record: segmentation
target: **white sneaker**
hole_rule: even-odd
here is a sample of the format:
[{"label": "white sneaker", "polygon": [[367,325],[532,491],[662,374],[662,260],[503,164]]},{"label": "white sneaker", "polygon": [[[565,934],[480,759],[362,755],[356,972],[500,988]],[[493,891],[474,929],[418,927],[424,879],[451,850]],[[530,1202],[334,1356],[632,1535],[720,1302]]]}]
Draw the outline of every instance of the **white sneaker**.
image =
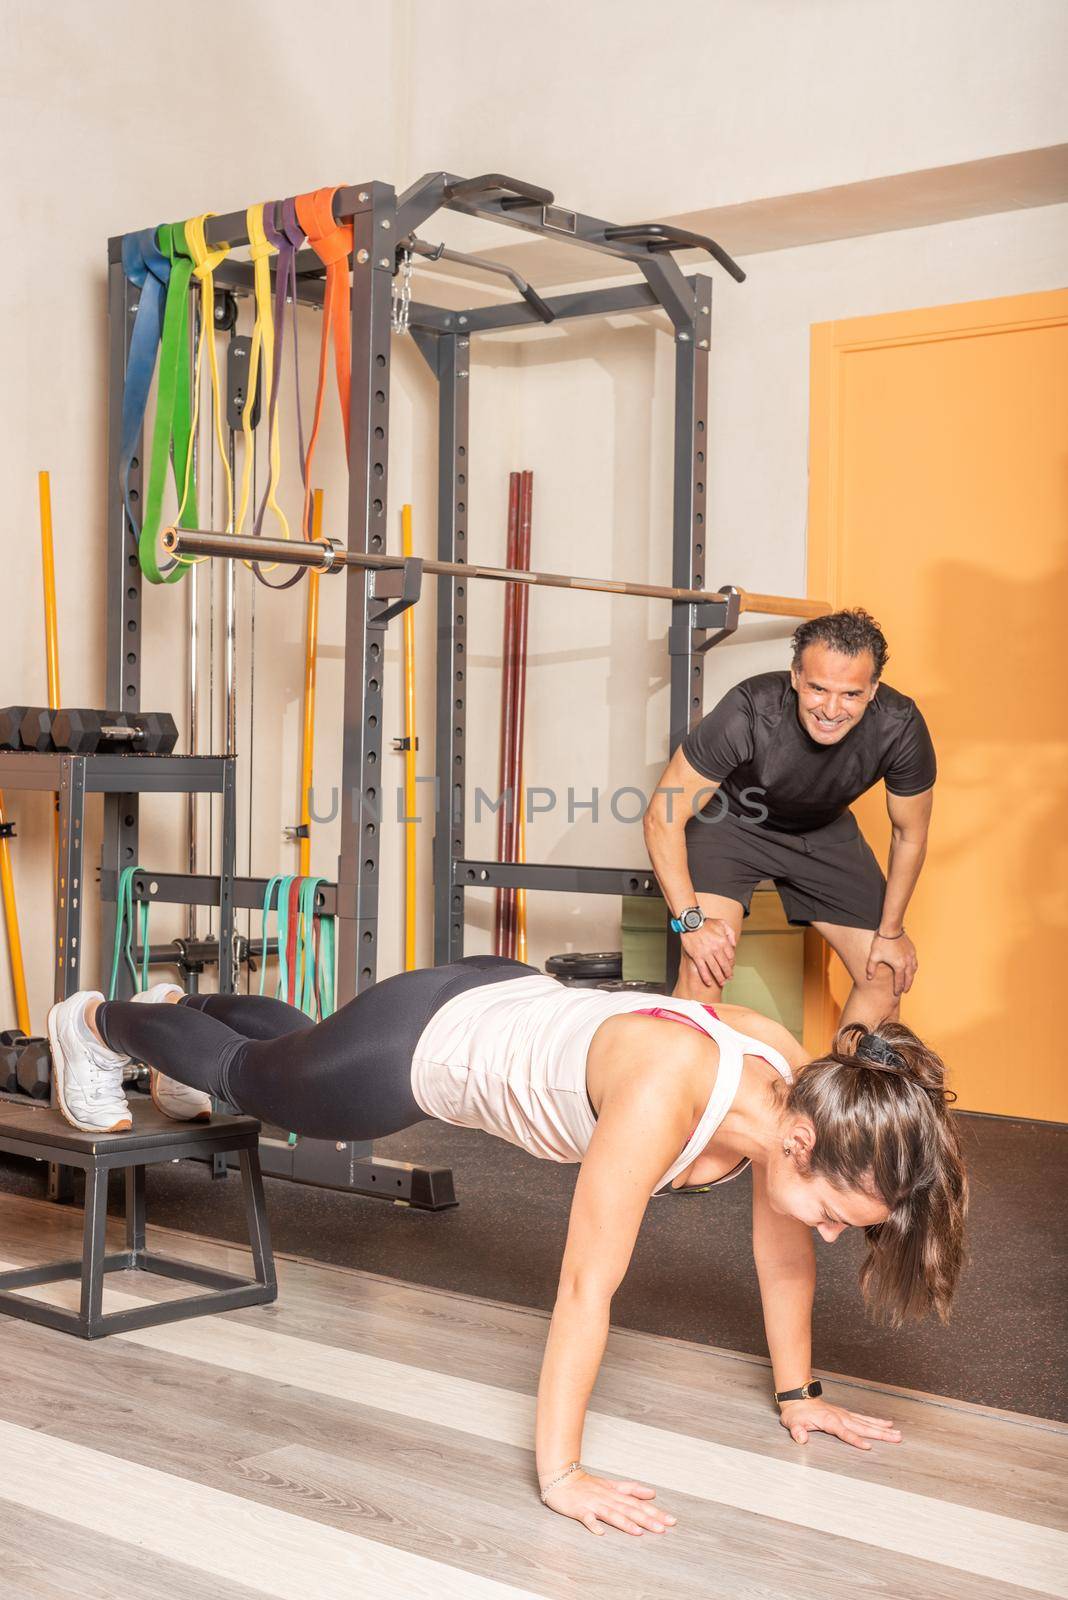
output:
[{"label": "white sneaker", "polygon": [[[150,1090],[153,1103],[162,1113],[175,1120],[208,1121],[212,1114],[212,1104],[210,1096],[166,1075],[150,1066]],[[170,983],[160,983],[132,997],[134,1003],[165,1004],[171,994],[185,994],[180,986]]]},{"label": "white sneaker", "polygon": [[47,1022],[58,1102],[63,1115],[72,1126],[87,1132],[122,1133],[132,1128],[132,1116],[122,1088],[122,1075],[129,1058],[106,1047],[91,1032],[84,1015],[90,1002],[104,999],[99,991],[82,991],[51,1007]]}]

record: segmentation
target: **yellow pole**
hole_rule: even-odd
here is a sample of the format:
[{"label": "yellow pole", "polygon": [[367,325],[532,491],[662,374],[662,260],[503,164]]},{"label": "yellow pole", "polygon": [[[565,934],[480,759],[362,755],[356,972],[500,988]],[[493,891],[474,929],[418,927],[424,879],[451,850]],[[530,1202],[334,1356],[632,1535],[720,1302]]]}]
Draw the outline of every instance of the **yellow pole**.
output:
[{"label": "yellow pole", "polygon": [[58,709],[60,704],[57,609],[56,601],[52,513],[49,472],[41,471],[38,473],[45,611],[45,635],[49,704],[52,709]]},{"label": "yellow pole", "polygon": [[[305,831],[299,839],[299,872],[302,877],[310,874],[310,791],[313,777],[319,583],[320,574],[312,568],[309,572],[306,614],[306,641],[300,800],[300,822]],[[313,491],[312,514],[312,532],[315,539],[322,539],[323,499],[322,489]]]},{"label": "yellow pole", "polygon": [[[14,888],[13,876],[8,839],[0,834],[0,883],[7,931],[18,1027],[27,1035],[32,1032]],[[0,794],[0,826],[6,822],[2,794]]]},{"label": "yellow pole", "polygon": [[[59,661],[58,652],[58,619],[55,580],[52,509],[49,471],[43,470],[38,473],[41,538],[46,660],[49,707],[56,711],[60,705]],[[54,865],[58,873],[59,835],[58,796],[54,796]]]},{"label": "yellow pole", "polygon": [[[415,607],[408,607],[403,614],[405,718],[405,766],[404,770],[405,828],[405,970],[413,970],[416,965],[417,904],[416,893],[416,821],[416,772]],[[402,550],[405,558],[413,555],[412,506],[406,503],[402,508]]]}]

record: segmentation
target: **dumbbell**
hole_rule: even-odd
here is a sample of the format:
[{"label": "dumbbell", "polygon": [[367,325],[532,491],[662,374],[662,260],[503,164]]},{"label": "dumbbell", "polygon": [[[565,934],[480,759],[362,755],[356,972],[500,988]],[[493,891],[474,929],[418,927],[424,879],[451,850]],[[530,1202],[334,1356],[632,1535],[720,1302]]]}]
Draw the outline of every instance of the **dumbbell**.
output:
[{"label": "dumbbell", "polygon": [[51,1077],[52,1067],[49,1040],[45,1037],[27,1037],[17,1048],[17,1078],[20,1091],[32,1098],[39,1100],[49,1100],[51,1092]]},{"label": "dumbbell", "polygon": [[19,1029],[0,1030],[0,1088],[9,1093],[20,1092],[34,1099],[45,1100],[50,1099],[51,1079],[51,1061],[49,1041],[44,1037],[28,1037]]},{"label": "dumbbell", "polygon": [[13,1093],[18,1092],[17,1064],[18,1058],[18,1045],[27,1037],[20,1028],[0,1030],[0,1092]]},{"label": "dumbbell", "polygon": [[24,706],[0,708],[0,749],[22,749],[21,725],[28,708]]},{"label": "dumbbell", "polygon": [[31,707],[22,720],[20,731],[24,747],[40,751],[57,750],[83,754],[110,749],[139,753],[170,754],[178,740],[177,724],[169,713],[107,712],[85,709],[66,709],[55,711]]}]

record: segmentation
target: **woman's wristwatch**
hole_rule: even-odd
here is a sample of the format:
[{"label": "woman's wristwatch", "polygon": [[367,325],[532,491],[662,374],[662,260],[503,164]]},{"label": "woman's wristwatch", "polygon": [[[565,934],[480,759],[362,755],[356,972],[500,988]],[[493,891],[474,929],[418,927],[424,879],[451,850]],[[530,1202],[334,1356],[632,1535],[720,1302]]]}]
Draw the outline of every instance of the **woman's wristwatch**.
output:
[{"label": "woman's wristwatch", "polygon": [[699,905],[695,905],[683,910],[678,917],[671,917],[670,924],[672,931],[680,933],[696,931],[702,926],[706,918]]},{"label": "woman's wristwatch", "polygon": [[776,1404],[781,1406],[784,1402],[818,1397],[822,1395],[822,1385],[819,1379],[813,1379],[800,1387],[785,1391],[776,1392],[774,1397]]}]

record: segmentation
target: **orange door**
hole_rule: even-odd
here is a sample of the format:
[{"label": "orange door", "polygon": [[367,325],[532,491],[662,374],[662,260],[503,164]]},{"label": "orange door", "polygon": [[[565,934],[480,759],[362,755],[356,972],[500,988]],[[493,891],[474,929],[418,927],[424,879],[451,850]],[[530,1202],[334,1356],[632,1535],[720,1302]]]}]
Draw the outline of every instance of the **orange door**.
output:
[{"label": "orange door", "polygon": [[[887,682],[916,699],[930,724],[940,765],[929,856],[908,921],[922,965],[903,1018],[945,1055],[962,1108],[1014,1116],[1068,1121],[1068,591],[1068,290],[819,325],[813,329],[809,589],[839,605],[865,605],[881,623],[891,645]],[[856,805],[857,817],[885,866],[889,829],[882,786]],[[843,973],[817,973],[809,988],[808,1025],[813,1033],[828,1021],[827,993],[841,997]]]}]

